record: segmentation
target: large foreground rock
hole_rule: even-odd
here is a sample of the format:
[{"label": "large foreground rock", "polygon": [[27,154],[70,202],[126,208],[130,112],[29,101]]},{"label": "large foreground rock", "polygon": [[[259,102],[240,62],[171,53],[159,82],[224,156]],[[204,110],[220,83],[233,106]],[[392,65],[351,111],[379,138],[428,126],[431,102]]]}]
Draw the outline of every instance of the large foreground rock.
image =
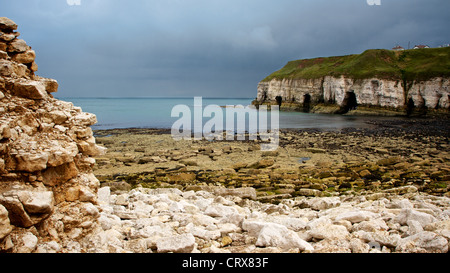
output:
[{"label": "large foreground rock", "polygon": [[4,206],[0,205],[0,240],[1,240],[7,236],[12,230],[14,228],[10,225],[10,221],[8,216],[8,212],[6,208]]},{"label": "large foreground rock", "polygon": [[308,227],[310,228],[309,235],[313,238],[321,240],[325,239],[342,240],[347,239],[350,235],[345,226],[332,224],[331,219],[323,219],[319,218],[319,219],[309,222]]},{"label": "large foreground rock", "polygon": [[17,25],[8,18],[0,17],[0,238],[0,252],[80,252],[92,242],[83,240],[88,234],[99,228],[95,206],[99,182],[93,174],[92,166],[96,163],[92,156],[102,152],[104,148],[97,146],[90,127],[97,121],[95,115],[83,113],[81,109],[70,103],[55,99],[51,94],[58,91],[58,84],[56,80],[37,76],[36,52],[23,40],[18,38]]},{"label": "large foreground rock", "polygon": [[6,17],[0,17],[0,30],[10,32],[16,30],[18,26],[14,21]]},{"label": "large foreground rock", "polygon": [[402,225],[406,225],[409,221],[416,221],[422,225],[422,227],[423,227],[436,221],[436,218],[428,213],[417,211],[411,208],[406,208],[405,210],[404,208],[396,218],[397,222]]},{"label": "large foreground rock", "polygon": [[399,244],[396,248],[397,251],[402,252],[429,253],[447,253],[448,251],[449,243],[447,239],[432,232],[424,231],[408,237],[402,239]]},{"label": "large foreground rock", "polygon": [[163,238],[159,239],[156,244],[159,253],[165,253],[169,252],[180,253],[191,253],[195,246],[195,239],[193,235],[191,234],[183,234],[185,235],[180,235]]},{"label": "large foreground rock", "polygon": [[375,214],[371,212],[363,211],[349,211],[351,212],[346,212],[341,214],[337,216],[335,220],[337,221],[341,221],[346,220],[344,221],[349,221],[352,223],[358,223],[364,221],[366,221],[370,219],[375,218]]},{"label": "large foreground rock", "polygon": [[301,251],[313,251],[314,249],[310,244],[302,239],[293,231],[286,228],[285,226],[273,223],[264,225],[264,226],[259,233],[258,238],[256,242],[256,246],[265,247],[277,247],[285,251],[292,249],[298,249]]}]

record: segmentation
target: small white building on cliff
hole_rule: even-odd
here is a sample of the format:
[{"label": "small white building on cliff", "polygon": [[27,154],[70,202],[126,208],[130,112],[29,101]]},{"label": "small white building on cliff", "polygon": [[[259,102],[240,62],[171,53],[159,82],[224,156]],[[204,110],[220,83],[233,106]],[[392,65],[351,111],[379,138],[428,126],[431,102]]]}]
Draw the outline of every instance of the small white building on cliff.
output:
[{"label": "small white building on cliff", "polygon": [[412,49],[426,49],[431,48],[427,45],[417,45]]},{"label": "small white building on cliff", "polygon": [[391,49],[395,51],[401,51],[406,49],[402,47],[403,46],[398,45],[393,48]]}]

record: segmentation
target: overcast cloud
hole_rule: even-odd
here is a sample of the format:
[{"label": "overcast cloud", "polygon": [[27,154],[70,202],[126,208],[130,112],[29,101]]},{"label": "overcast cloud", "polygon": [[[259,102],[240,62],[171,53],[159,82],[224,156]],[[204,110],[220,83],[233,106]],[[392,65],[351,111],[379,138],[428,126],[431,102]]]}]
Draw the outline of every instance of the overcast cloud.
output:
[{"label": "overcast cloud", "polygon": [[142,0],[80,0],[81,6],[71,6],[64,0],[0,0],[1,16],[9,17],[18,24],[21,37],[37,51],[38,75],[57,79],[61,85],[57,97],[165,97],[169,96],[242,97],[255,97],[258,82],[272,72],[278,70],[291,60],[324,56],[332,56],[359,53],[372,48],[391,48],[398,44],[405,46],[419,44],[427,44],[433,47],[450,42],[450,20],[448,15],[450,0],[381,0],[381,6],[369,6],[366,0]]}]

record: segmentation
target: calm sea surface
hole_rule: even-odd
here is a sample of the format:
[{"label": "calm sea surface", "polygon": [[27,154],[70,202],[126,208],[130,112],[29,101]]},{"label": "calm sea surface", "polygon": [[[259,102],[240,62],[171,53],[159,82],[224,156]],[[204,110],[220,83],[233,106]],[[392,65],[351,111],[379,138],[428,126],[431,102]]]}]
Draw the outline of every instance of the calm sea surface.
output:
[{"label": "calm sea surface", "polygon": [[[171,112],[173,107],[181,104],[188,105],[193,114],[194,104],[194,98],[61,98],[61,100],[72,102],[76,106],[80,106],[84,112],[94,113],[97,117],[98,123],[92,127],[96,129],[133,128],[171,128],[174,122],[178,120],[178,117],[171,117]],[[339,129],[351,127],[358,128],[369,127],[366,123],[367,117],[315,114],[292,112],[280,112],[280,128],[310,128],[333,129]],[[202,104],[204,108],[208,105],[217,105],[221,106],[232,105],[241,105],[245,106],[250,105],[253,99],[231,98],[222,99],[212,98],[203,98]],[[211,118],[203,118],[203,123],[207,122]],[[222,108],[225,116],[225,108]]]}]

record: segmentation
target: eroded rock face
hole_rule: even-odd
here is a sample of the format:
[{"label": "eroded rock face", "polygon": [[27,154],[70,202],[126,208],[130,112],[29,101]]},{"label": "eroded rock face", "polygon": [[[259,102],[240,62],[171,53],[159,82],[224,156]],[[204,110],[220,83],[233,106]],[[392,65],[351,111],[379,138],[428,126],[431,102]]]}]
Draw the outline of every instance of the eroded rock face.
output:
[{"label": "eroded rock face", "polygon": [[92,173],[92,167],[95,161],[91,156],[101,154],[104,149],[96,145],[90,126],[96,123],[95,115],[83,112],[71,103],[57,100],[50,94],[58,91],[58,84],[56,80],[39,77],[33,73],[38,69],[35,60],[36,54],[24,40],[18,39],[17,25],[10,19],[1,16],[0,21],[0,252],[35,252],[41,241],[53,241],[51,250],[64,251],[84,242],[73,243],[73,239],[89,233],[97,224],[98,212],[95,207],[99,182]]},{"label": "eroded rock face", "polygon": [[450,107],[449,94],[450,79],[438,77],[425,81],[415,81],[411,83],[405,89],[403,82],[396,80],[389,80],[374,78],[369,79],[357,80],[342,76],[338,77],[326,76],[326,77],[315,79],[284,79],[282,80],[276,79],[266,82],[260,82],[258,86],[257,102],[276,101],[277,96],[287,103],[292,102],[300,104],[304,104],[306,99],[311,101],[307,103],[316,104],[322,102],[344,106],[348,93],[354,93],[358,105],[387,107],[388,108],[405,108],[410,100],[413,102],[414,107],[424,107],[430,109],[447,109]]}]

